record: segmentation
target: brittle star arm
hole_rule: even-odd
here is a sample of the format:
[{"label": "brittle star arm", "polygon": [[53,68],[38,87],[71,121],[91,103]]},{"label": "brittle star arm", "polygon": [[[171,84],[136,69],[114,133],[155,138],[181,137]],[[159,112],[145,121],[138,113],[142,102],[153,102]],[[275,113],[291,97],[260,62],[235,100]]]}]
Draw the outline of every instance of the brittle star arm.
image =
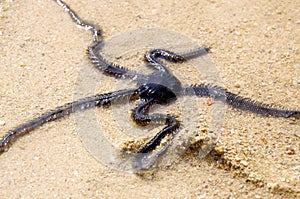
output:
[{"label": "brittle star arm", "polygon": [[195,49],[194,49],[187,52],[180,53],[176,53],[168,50],[162,49],[156,49],[146,52],[145,56],[144,56],[146,61],[152,66],[159,71],[164,72],[168,72],[167,68],[163,63],[159,61],[159,59],[163,59],[174,63],[178,63],[186,61],[197,57],[206,55],[209,51],[209,48],[204,47],[200,47]]},{"label": "brittle star arm", "polygon": [[195,95],[201,97],[209,97],[223,102],[229,105],[234,108],[242,110],[248,111],[266,116],[278,117],[282,117],[286,118],[293,117],[297,119],[300,119],[300,110],[290,110],[282,108],[275,107],[270,105],[261,103],[250,99],[239,96],[236,94],[232,93],[221,87],[202,84],[198,85],[194,85],[183,89],[183,94],[188,95]]},{"label": "brittle star arm", "polygon": [[116,78],[130,79],[132,80],[145,79],[145,76],[136,72],[132,71],[130,71],[127,69],[123,67],[109,62],[102,57],[99,53],[100,50],[104,44],[100,41],[96,41],[92,45],[88,47],[88,49],[87,53],[90,60],[96,68],[105,74],[112,76]]},{"label": "brittle star arm", "polygon": [[98,106],[109,106],[112,102],[116,102],[130,100],[131,96],[135,94],[137,90],[131,89],[122,90],[103,94],[100,94],[80,99],[76,101],[60,106],[53,110],[43,114],[38,117],[23,124],[7,132],[4,136],[0,142],[0,154],[5,151],[8,145],[16,138],[21,136],[41,126],[46,123],[53,121],[66,116],[77,111],[83,110],[94,107]]},{"label": "brittle star arm", "polygon": [[[155,100],[151,99],[146,102],[140,105],[134,109],[132,113],[132,117],[137,124],[143,126],[151,124],[162,124],[166,125],[162,130],[158,132],[155,136],[142,146],[137,152],[135,169],[142,170],[148,170],[155,163],[158,158],[166,152],[176,134],[179,132],[180,123],[173,117],[169,115],[159,114],[157,113],[149,114],[149,110],[152,105],[154,105],[154,101]],[[168,141],[160,150],[154,151],[161,143],[161,142],[167,135],[171,135],[171,137]]]},{"label": "brittle star arm", "polygon": [[93,37],[93,41],[98,41],[102,39],[102,32],[101,28],[91,23],[85,21],[80,18],[67,4],[60,0],[55,0],[57,4],[63,8],[70,16],[73,21],[78,25],[88,30],[91,30]]},{"label": "brittle star arm", "polygon": [[56,3],[64,9],[70,16],[75,23],[80,26],[84,28],[92,31],[93,37],[93,43],[92,45],[88,47],[87,53],[90,60],[94,65],[97,69],[105,73],[106,74],[113,76],[117,78],[121,78],[134,80],[144,78],[144,76],[135,72],[132,72],[121,66],[115,65],[117,64],[110,63],[102,57],[99,53],[100,50],[103,45],[102,38],[102,32],[101,28],[91,23],[85,21],[80,18],[67,4],[60,0],[56,0]]}]

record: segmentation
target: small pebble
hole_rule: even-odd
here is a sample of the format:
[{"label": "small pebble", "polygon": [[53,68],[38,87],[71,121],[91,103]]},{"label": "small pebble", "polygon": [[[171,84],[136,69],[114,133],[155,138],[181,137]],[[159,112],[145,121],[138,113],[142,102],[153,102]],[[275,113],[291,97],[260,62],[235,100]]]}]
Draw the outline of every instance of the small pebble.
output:
[{"label": "small pebble", "polygon": [[295,149],[291,147],[287,147],[286,152],[288,155],[295,155],[296,154]]},{"label": "small pebble", "polygon": [[25,63],[21,63],[20,66],[21,67],[25,67],[27,65]]},{"label": "small pebble", "polygon": [[4,126],[6,122],[4,120],[0,120],[0,126]]},{"label": "small pebble", "polygon": [[214,103],[214,102],[213,98],[208,98],[207,101],[207,105],[210,106]]},{"label": "small pebble", "polygon": [[239,88],[241,87],[241,84],[238,82],[237,81],[234,85],[234,87]]},{"label": "small pebble", "polygon": [[74,170],[73,174],[74,172],[74,176],[78,177],[79,174],[77,170]]},{"label": "small pebble", "polygon": [[241,33],[237,31],[234,33],[239,36],[240,34],[241,36]]},{"label": "small pebble", "polygon": [[240,163],[244,166],[247,167],[248,166],[248,162],[244,160],[243,159]]}]

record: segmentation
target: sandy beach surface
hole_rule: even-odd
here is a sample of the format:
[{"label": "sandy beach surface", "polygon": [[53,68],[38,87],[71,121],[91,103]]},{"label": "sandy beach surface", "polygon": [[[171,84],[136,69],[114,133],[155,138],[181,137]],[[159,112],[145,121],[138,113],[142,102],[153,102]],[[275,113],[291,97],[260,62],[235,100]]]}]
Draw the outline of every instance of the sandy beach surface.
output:
[{"label": "sandy beach surface", "polygon": [[[45,125],[16,141],[9,150],[0,156],[0,198],[200,198],[300,198],[300,125],[299,120],[267,117],[228,108],[225,119],[219,133],[218,149],[203,159],[199,158],[195,150],[190,150],[174,164],[159,167],[151,176],[141,176],[113,168],[98,161],[87,151],[78,134],[76,119],[73,115]],[[76,0],[78,1],[66,1],[81,17],[97,24],[103,29],[104,39],[129,31],[147,28],[161,28],[179,33],[199,44],[211,47],[210,57],[224,86],[229,90],[240,95],[265,103],[291,109],[300,109],[300,1],[255,0],[251,1],[242,0],[160,1],[120,1]],[[82,67],[93,68],[86,57],[86,49],[91,43],[91,36],[89,32],[77,27],[66,13],[53,0],[0,0],[0,136],[4,135],[8,130],[60,105],[73,101]],[[102,93],[117,90],[118,80],[100,74],[96,91]],[[137,54],[126,54],[116,59],[117,63],[123,64],[127,67],[141,65],[143,53]],[[105,131],[113,131],[116,112],[97,108],[97,115],[113,119],[103,123]],[[117,134],[113,134],[109,139],[121,141]],[[131,63],[131,57],[137,57],[137,63]],[[92,70],[92,74],[98,74],[96,70]]]}]

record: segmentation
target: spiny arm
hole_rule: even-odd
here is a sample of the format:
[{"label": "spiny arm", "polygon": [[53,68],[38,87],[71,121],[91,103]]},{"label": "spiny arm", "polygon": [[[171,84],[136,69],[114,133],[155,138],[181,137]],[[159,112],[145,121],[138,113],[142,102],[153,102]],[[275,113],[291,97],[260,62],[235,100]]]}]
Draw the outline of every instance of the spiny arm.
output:
[{"label": "spiny arm", "polygon": [[166,67],[159,59],[163,59],[174,63],[177,63],[192,59],[198,57],[206,55],[209,51],[209,48],[204,47],[200,47],[195,49],[194,49],[187,52],[180,53],[176,53],[168,50],[160,49],[156,49],[146,52],[145,57],[146,61],[152,66],[156,69],[162,72],[168,72],[167,68]]},{"label": "spiny arm", "polygon": [[97,26],[91,23],[85,21],[80,18],[67,4],[60,0],[55,0],[57,4],[63,8],[70,16],[73,21],[78,25],[88,30],[91,30],[93,37],[93,41],[97,41],[101,40],[102,36],[102,29]]},{"label": "spiny arm", "polygon": [[233,107],[234,108],[249,111],[254,113],[263,115],[268,116],[290,118],[288,117],[293,117],[297,119],[300,119],[300,110],[290,110],[282,108],[275,107],[267,104],[262,103],[246,98],[239,96],[236,94],[230,92],[225,89],[220,87],[202,84],[198,85],[194,85],[190,87],[184,89],[184,94],[189,95],[195,95],[201,97],[210,97],[223,102]]},{"label": "spiny arm", "polygon": [[113,102],[124,101],[129,100],[131,96],[135,94],[135,90],[121,90],[119,91],[96,95],[80,99],[76,101],[60,106],[55,109],[43,114],[38,117],[23,124],[7,132],[4,136],[0,142],[0,155],[4,151],[8,144],[10,144],[15,138],[23,135],[46,123],[50,122],[68,115],[77,111],[83,110],[97,106],[108,106]]},{"label": "spiny arm", "polygon": [[121,78],[135,80],[145,78],[145,76],[136,72],[132,71],[129,71],[129,70],[125,68],[109,62],[104,59],[99,53],[100,50],[103,45],[103,42],[99,41],[98,42],[94,42],[91,46],[88,47],[88,49],[87,53],[90,60],[96,68],[108,75],[118,78]]}]

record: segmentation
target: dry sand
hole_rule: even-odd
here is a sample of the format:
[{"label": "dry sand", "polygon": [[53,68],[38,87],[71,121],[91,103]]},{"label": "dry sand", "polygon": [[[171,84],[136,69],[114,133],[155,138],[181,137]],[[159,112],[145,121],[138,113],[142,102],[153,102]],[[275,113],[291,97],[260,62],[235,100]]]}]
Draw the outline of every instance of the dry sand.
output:
[{"label": "dry sand", "polygon": [[[244,112],[228,109],[225,122],[221,131],[219,146],[226,151],[220,159],[212,155],[202,160],[195,155],[185,155],[177,164],[159,169],[152,179],[145,179],[136,175],[112,169],[95,160],[82,144],[75,129],[74,117],[69,117],[46,125],[17,141],[9,151],[0,156],[0,198],[80,198],[84,197],[111,198],[271,198],[300,198],[300,131],[299,122],[291,119],[267,118]],[[80,16],[101,25],[106,38],[129,30],[143,28],[163,28],[181,33],[203,45],[212,46],[211,58],[215,64],[225,85],[229,90],[244,96],[267,103],[300,109],[300,1],[272,1],[268,0],[244,1],[236,0],[212,1],[106,1],[89,0],[85,1],[67,1]],[[92,67],[86,59],[85,51],[90,42],[90,34],[74,25],[67,14],[51,0],[25,0],[21,1],[9,0],[0,0],[0,33],[1,37],[0,60],[0,104],[1,136],[10,129],[48,110],[73,100],[74,87],[80,66]],[[109,80],[105,80],[100,85],[102,93],[109,91]]]}]

